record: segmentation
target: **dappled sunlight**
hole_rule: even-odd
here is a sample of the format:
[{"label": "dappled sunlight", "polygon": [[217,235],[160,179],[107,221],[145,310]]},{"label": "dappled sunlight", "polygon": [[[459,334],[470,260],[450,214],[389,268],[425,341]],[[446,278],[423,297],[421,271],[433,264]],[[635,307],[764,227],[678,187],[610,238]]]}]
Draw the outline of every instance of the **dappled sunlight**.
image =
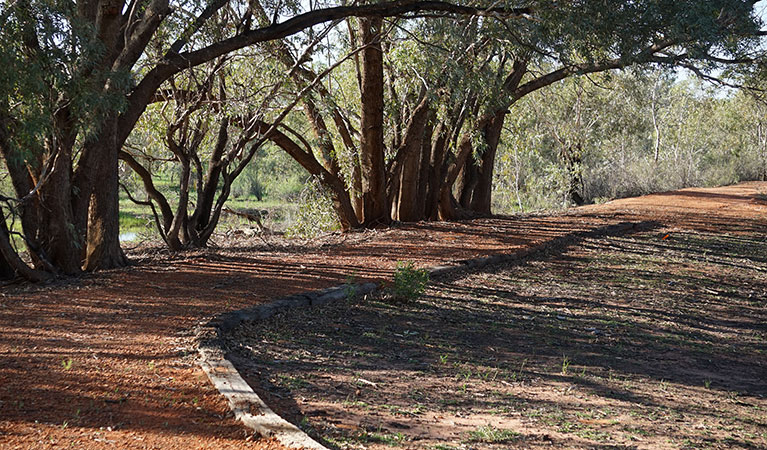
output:
[{"label": "dappled sunlight", "polygon": [[[619,237],[590,236],[577,245],[520,263],[452,279],[439,279],[418,302],[389,304],[378,296],[244,326],[231,336],[237,368],[286,416],[334,447],[356,442],[373,449],[391,439],[407,442],[408,448],[431,448],[436,445],[454,446],[468,442],[481,426],[513,431],[513,442],[528,447],[647,448],[673,448],[708,444],[751,449],[767,444],[764,419],[767,367],[764,361],[767,286],[766,235],[737,236],[681,231],[666,239],[667,229]],[[474,443],[472,448],[494,448],[492,444]]]},{"label": "dappled sunlight", "polygon": [[[149,446],[172,437],[183,443],[184,435],[210,438],[219,448],[241,447],[246,432],[229,417],[226,404],[194,363],[194,328],[211,317],[283,296],[355,281],[388,281],[398,261],[413,261],[419,268],[443,263],[459,266],[464,259],[500,253],[516,253],[544,242],[551,245],[545,253],[507,271],[476,275],[467,282],[443,280],[433,286],[425,301],[381,310],[373,304],[354,307],[368,325],[361,330],[343,322],[322,334],[329,344],[337,345],[335,361],[306,346],[309,337],[288,329],[279,344],[332,374],[337,367],[350,367],[337,382],[316,385],[330,404],[318,409],[346,411],[380,390],[393,396],[412,395],[373,410],[389,418],[365,422],[365,426],[386,425],[414,415],[430,418],[429,428],[473,430],[490,422],[496,428],[506,423],[535,445],[566,442],[571,436],[556,431],[574,420],[553,409],[565,399],[546,397],[557,389],[582,396],[581,403],[643,401],[636,415],[696,402],[713,414],[718,410],[706,398],[740,409],[739,425],[761,427],[757,408],[764,408],[756,375],[763,374],[764,328],[764,281],[748,278],[765,266],[764,217],[745,210],[742,217],[709,214],[654,216],[651,204],[638,202],[629,210],[604,211],[600,205],[554,216],[529,215],[446,223],[421,223],[327,237],[314,242],[247,239],[219,248],[177,253],[141,247],[136,266],[47,284],[7,286],[0,297],[0,380],[0,431],[32,446],[50,442],[129,447]],[[610,225],[628,221],[646,224],[642,240],[605,235]],[[530,416],[565,417],[563,424],[542,433]],[[414,405],[441,400],[446,411],[430,415]],[[303,362],[277,357],[290,372],[309,370]],[[669,400],[656,391],[635,388],[655,384],[673,392]],[[714,265],[722,275],[712,282],[700,264]],[[764,183],[740,187],[746,197],[766,187]],[[569,374],[561,375],[564,347],[573,367]],[[346,422],[352,436],[358,436],[361,418]],[[270,398],[293,403],[291,395],[279,390]],[[487,391],[476,387],[492,376],[495,384]],[[449,414],[458,425],[442,427],[444,414]],[[408,385],[414,378],[424,385],[423,394]],[[310,311],[306,327],[324,318]],[[686,232],[720,227],[715,235]],[[358,377],[376,383],[377,388],[357,382]],[[733,443],[754,440],[732,435]],[[514,398],[529,406],[508,406]],[[535,381],[538,391],[522,392]],[[407,430],[391,427],[394,436]],[[265,369],[254,367],[251,377]],[[479,411],[467,417],[464,410]]]}]

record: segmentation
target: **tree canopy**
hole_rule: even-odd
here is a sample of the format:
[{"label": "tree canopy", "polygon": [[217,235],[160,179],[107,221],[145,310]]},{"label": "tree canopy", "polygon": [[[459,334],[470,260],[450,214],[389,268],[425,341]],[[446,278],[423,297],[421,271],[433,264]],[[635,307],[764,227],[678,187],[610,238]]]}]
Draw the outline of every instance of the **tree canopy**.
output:
[{"label": "tree canopy", "polygon": [[[0,270],[36,279],[120,266],[127,263],[119,244],[119,159],[124,161],[141,177],[150,204],[158,208],[158,225],[171,248],[206,244],[233,183],[262,144],[271,143],[290,155],[327,190],[342,227],[377,226],[395,220],[450,219],[490,213],[494,166],[505,123],[521,98],[567,78],[643,64],[688,67],[704,76],[736,62],[751,66],[760,53],[761,20],[754,14],[754,1],[730,0],[551,1],[457,2],[407,0],[354,4],[214,0],[178,2],[166,0],[15,0],[0,5],[0,149],[14,192],[3,197],[2,213],[15,224],[0,226]],[[174,207],[152,185],[151,162],[158,156],[181,165],[180,197]],[[166,153],[131,151],[142,140],[154,146],[159,138]],[[28,258],[23,260],[15,235],[22,241]],[[304,126],[308,134],[295,131],[296,124]]]}]

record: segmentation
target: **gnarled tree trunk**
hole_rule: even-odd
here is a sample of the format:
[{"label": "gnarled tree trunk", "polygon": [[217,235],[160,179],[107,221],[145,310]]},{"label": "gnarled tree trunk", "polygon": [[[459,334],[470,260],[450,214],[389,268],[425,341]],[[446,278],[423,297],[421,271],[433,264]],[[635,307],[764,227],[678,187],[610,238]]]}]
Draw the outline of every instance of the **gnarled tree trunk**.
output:
[{"label": "gnarled tree trunk", "polygon": [[414,111],[406,129],[399,151],[403,153],[400,183],[397,198],[397,219],[401,221],[417,221],[423,219],[423,210],[419,208],[418,198],[421,178],[420,164],[423,158],[422,153],[427,147],[423,146],[429,111],[428,99],[425,95]]},{"label": "gnarled tree trunk", "polygon": [[464,168],[462,180],[460,187],[460,203],[462,207],[479,215],[491,215],[492,182],[495,160],[506,113],[505,111],[497,111],[484,125],[481,130],[483,142],[483,151],[478,161],[468,163]]},{"label": "gnarled tree trunk", "polygon": [[[128,261],[120,246],[119,237],[119,184],[118,155],[120,148],[115,144],[116,136],[114,129],[103,131],[102,140],[104,144],[99,162],[100,182],[92,192],[88,215],[86,258],[84,265],[85,270],[106,270],[125,266]],[[116,122],[112,121],[108,126],[116,127]]]}]

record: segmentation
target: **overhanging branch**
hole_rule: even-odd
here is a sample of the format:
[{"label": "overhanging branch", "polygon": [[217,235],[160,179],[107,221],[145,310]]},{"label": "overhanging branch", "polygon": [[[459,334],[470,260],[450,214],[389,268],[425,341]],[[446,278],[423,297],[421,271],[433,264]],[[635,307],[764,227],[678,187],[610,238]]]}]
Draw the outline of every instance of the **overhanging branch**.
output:
[{"label": "overhanging branch", "polygon": [[180,53],[168,52],[161,63],[150,70],[129,96],[130,106],[122,118],[121,129],[131,130],[156,91],[163,82],[179,71],[205,63],[225,54],[259,43],[284,38],[321,23],[352,17],[389,17],[422,11],[443,12],[458,15],[476,15],[492,17],[531,19],[532,8],[506,8],[498,7],[482,8],[459,5],[443,1],[425,0],[400,0],[373,4],[334,7],[315,10],[300,14],[283,22],[244,32],[225,40],[220,41],[198,50]]}]

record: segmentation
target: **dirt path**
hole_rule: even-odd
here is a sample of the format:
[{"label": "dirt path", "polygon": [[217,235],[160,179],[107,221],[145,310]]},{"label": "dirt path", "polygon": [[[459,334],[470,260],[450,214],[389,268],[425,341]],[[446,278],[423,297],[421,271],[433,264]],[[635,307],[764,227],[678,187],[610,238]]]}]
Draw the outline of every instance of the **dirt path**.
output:
[{"label": "dirt path", "polygon": [[663,227],[617,235],[594,234],[521,261],[434,279],[423,296],[408,302],[394,302],[379,294],[285,314],[236,328],[228,338],[229,357],[249,382],[283,416],[336,449],[383,450],[395,445],[410,450],[591,449],[767,449],[767,231],[736,235],[714,232],[670,230]]},{"label": "dirt path", "polygon": [[251,438],[229,416],[223,403],[196,365],[191,350],[191,331],[197,323],[219,312],[242,308],[277,296],[339,284],[351,276],[360,279],[382,279],[388,275],[398,260],[427,265],[499,252],[510,252],[575,231],[582,231],[625,220],[650,220],[681,229],[719,230],[728,233],[767,228],[767,183],[749,183],[716,189],[691,189],[577,209],[563,215],[489,219],[468,222],[407,225],[390,230],[331,237],[303,246],[287,245],[279,241],[219,242],[223,249],[169,257],[160,249],[143,253],[141,264],[125,270],[93,275],[51,286],[7,286],[0,292],[0,448],[74,447],[79,448],[280,448],[274,443]]}]

